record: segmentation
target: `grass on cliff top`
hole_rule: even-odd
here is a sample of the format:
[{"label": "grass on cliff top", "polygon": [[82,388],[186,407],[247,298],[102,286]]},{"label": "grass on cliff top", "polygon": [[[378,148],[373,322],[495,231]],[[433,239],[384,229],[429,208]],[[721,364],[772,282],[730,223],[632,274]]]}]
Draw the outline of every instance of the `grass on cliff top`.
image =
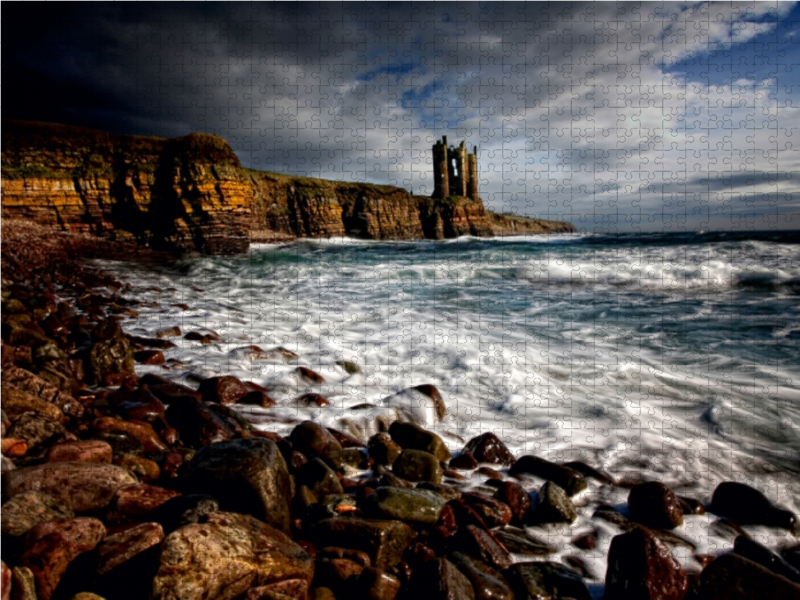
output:
[{"label": "grass on cliff top", "polygon": [[243,169],[255,178],[260,178],[301,188],[303,187],[312,188],[319,190],[334,191],[344,191],[348,189],[357,190],[371,189],[384,194],[390,194],[398,192],[408,193],[407,191],[396,186],[325,179],[253,169]]}]

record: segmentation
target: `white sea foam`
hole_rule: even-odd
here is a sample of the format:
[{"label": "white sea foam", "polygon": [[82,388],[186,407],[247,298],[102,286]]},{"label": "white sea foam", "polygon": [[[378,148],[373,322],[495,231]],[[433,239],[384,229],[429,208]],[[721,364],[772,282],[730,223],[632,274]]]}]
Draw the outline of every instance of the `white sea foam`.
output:
[{"label": "white sea foam", "polygon": [[[267,386],[280,405],[273,409],[241,408],[259,426],[285,434],[305,418],[370,436],[396,409],[440,432],[453,451],[461,450],[461,441],[488,430],[503,436],[514,454],[535,453],[557,461],[582,460],[615,474],[660,480],[705,502],[722,479],[746,480],[795,512],[800,511],[800,478],[786,468],[800,469],[800,363],[782,357],[793,348],[788,338],[798,329],[795,303],[779,291],[761,292],[760,285],[779,287],[800,278],[798,246],[760,243],[630,247],[559,245],[532,255],[501,241],[463,240],[456,244],[328,240],[254,247],[246,258],[200,258],[158,273],[122,263],[102,263],[132,285],[134,297],[160,306],[138,308],[140,315],[124,323],[128,332],[146,336],[163,327],[179,324],[184,331],[214,329],[224,341],[206,346],[181,339],[166,357],[179,359],[186,369],[139,368],[183,380],[188,370],[207,375],[228,373]],[[547,529],[551,539],[568,553],[568,539],[591,525],[589,501],[623,505],[628,492],[592,486],[576,500],[586,506],[574,526]],[[688,517],[677,533],[695,541],[699,553],[714,552],[731,542],[707,530],[713,515]],[[427,383],[439,387],[449,413],[442,423],[409,387]],[[280,345],[300,355],[286,362],[280,355],[252,360],[245,347],[255,344],[268,351]],[[325,395],[331,406],[298,409],[290,400],[309,390]],[[324,385],[311,385],[295,376],[298,364],[324,375]],[[589,563],[601,580],[605,573],[606,539]],[[765,302],[787,304],[785,316],[764,315]],[[350,375],[335,362],[348,359],[360,365],[364,374]],[[755,343],[744,334],[761,327],[773,328]],[[784,533],[753,526],[753,534],[783,537]],[[692,565],[691,552],[677,551],[681,563]],[[753,294],[739,292],[740,285],[755,285]],[[189,311],[172,305],[188,303]]]}]

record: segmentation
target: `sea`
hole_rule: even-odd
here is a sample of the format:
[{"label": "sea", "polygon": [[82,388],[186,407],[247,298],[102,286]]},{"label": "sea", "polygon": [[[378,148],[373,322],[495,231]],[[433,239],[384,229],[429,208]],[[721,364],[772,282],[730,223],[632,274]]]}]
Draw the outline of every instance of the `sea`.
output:
[{"label": "sea", "polygon": [[[772,501],[800,512],[800,232],[734,232],[570,234],[421,241],[375,241],[339,238],[252,245],[248,254],[232,257],[196,257],[161,266],[105,261],[97,263],[128,285],[123,294],[143,302],[123,325],[129,334],[148,336],[176,324],[184,331],[216,332],[222,340],[204,345],[177,337],[166,366],[137,367],[193,386],[200,377],[228,374],[266,386],[277,403],[275,408],[238,407],[257,427],[285,434],[306,418],[367,437],[397,415],[436,430],[455,454],[470,438],[488,430],[497,433],[517,456],[534,454],[557,462],[579,460],[629,482],[659,479],[680,493],[707,503],[719,481],[738,480],[760,488]],[[624,514],[627,489],[593,486],[575,499],[581,515],[573,526],[552,526],[543,533],[567,555],[571,536],[594,527],[606,534],[586,562],[598,582],[603,581],[608,543],[617,530],[589,518],[598,503],[611,504]],[[675,548],[680,562],[698,571],[691,554],[721,552],[732,544],[708,514],[688,517],[677,533],[692,541],[696,549]],[[448,413],[440,422],[429,399],[411,387],[432,383],[442,394]],[[773,549],[794,540],[784,532],[751,526],[750,533],[770,539]],[[322,407],[298,405],[294,400],[306,392],[322,394],[331,404]],[[296,373],[302,365],[324,376],[324,384],[311,384]],[[354,362],[362,372],[349,373],[340,362]],[[472,474],[472,485],[480,488],[485,477]]]}]

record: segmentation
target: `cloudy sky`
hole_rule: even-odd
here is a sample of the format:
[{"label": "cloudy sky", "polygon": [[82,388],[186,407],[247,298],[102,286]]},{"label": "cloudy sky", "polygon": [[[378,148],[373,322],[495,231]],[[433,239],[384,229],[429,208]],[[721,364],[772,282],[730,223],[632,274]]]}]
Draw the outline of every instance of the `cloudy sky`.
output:
[{"label": "cloudy sky", "polygon": [[177,136],[200,130],[227,138],[246,167],[319,177],[394,184],[424,195],[432,192],[431,145],[441,136],[479,146],[480,193],[489,208],[546,218],[564,218],[589,231],[800,228],[800,8],[794,2],[722,3],[386,3],[16,3],[2,4],[3,66],[3,116],[78,124],[123,133]]}]

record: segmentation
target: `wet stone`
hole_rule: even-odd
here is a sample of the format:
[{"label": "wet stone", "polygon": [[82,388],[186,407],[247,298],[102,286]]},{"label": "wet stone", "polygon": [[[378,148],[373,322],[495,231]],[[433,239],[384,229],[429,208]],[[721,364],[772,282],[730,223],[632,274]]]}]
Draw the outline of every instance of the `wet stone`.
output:
[{"label": "wet stone", "polygon": [[428,561],[419,566],[412,575],[412,584],[413,594],[417,597],[429,598],[433,600],[474,600],[475,596],[470,580],[452,563],[448,560],[443,558],[437,558]]},{"label": "wet stone", "polygon": [[741,525],[757,524],[798,531],[798,518],[789,511],[777,507],[759,491],[747,485],[735,482],[723,482],[717,486],[712,497],[711,510],[715,513],[729,518]]},{"label": "wet stone", "polygon": [[408,449],[404,449],[392,466],[394,474],[403,479],[414,482],[427,481],[435,483],[441,483],[442,475],[442,469],[438,459],[431,453],[420,450]]},{"label": "wet stone", "polygon": [[577,510],[567,494],[561,487],[551,481],[547,481],[540,489],[538,493],[536,503],[533,509],[530,519],[531,523],[535,524],[556,523],[572,523],[577,517]]},{"label": "wet stone", "polygon": [[463,548],[464,552],[479,559],[496,568],[501,570],[510,566],[512,562],[511,556],[506,548],[502,546],[495,536],[479,526],[473,525],[468,525],[465,527],[459,527],[458,534],[458,538],[459,548]]},{"label": "wet stone", "polygon": [[351,517],[337,517],[323,520],[313,527],[312,540],[316,547],[337,546],[343,545],[368,553],[373,567],[381,569],[389,569],[399,562],[406,548],[410,546],[417,536],[408,525],[396,520],[382,520]]},{"label": "wet stone", "polygon": [[444,484],[438,484],[431,482],[421,482],[416,487],[416,489],[433,491],[447,501],[453,500],[461,498],[461,491],[456,487]]},{"label": "wet stone", "polygon": [[97,431],[122,432],[130,435],[137,439],[142,445],[146,453],[156,453],[166,451],[167,447],[152,427],[146,423],[136,423],[129,421],[125,421],[110,417],[101,417],[92,421],[92,430]]},{"label": "wet stone", "polygon": [[431,526],[436,523],[445,504],[445,499],[434,492],[425,490],[393,487],[379,487],[365,501],[365,512],[368,516],[379,519],[398,520],[414,525]]},{"label": "wet stone", "polygon": [[50,534],[58,534],[75,545],[78,552],[86,552],[94,549],[106,535],[106,528],[100,520],[90,517],[79,517],[70,519],[60,519],[39,524],[27,532],[23,546],[23,550],[29,549],[39,540]]},{"label": "wet stone", "polygon": [[164,355],[160,350],[140,350],[133,353],[134,362],[145,365],[160,365],[166,362]]},{"label": "wet stone", "polygon": [[185,478],[185,493],[208,493],[217,498],[222,509],[252,515],[284,532],[288,532],[291,519],[291,482],[287,466],[275,443],[264,439],[255,438],[214,444],[200,449],[190,463]]},{"label": "wet stone", "polygon": [[171,327],[163,328],[156,331],[155,334],[156,338],[161,339],[174,338],[181,337],[182,333],[179,326],[173,326]]},{"label": "wet stone", "polygon": [[496,434],[491,432],[487,432],[471,439],[465,446],[464,451],[472,454],[478,463],[489,463],[509,466],[514,463],[514,456]]},{"label": "wet stone", "polygon": [[629,532],[616,536],[612,540],[608,556],[605,600],[626,600],[630,598],[658,598],[664,600],[682,600],[688,588],[688,577],[669,549],[648,530],[638,527]]},{"label": "wet stone", "polygon": [[364,565],[345,558],[318,557],[315,562],[315,571],[314,584],[318,586],[329,588],[335,592],[342,591],[346,583],[349,578],[358,576],[364,568]]},{"label": "wet stone", "polygon": [[374,460],[375,464],[382,465],[390,465],[395,461],[402,451],[401,447],[393,441],[389,435],[385,433],[378,433],[369,438],[367,447],[369,456]]},{"label": "wet stone", "polygon": [[128,470],[132,473],[141,481],[154,481],[160,477],[161,471],[157,463],[144,457],[131,454],[119,454],[113,458],[113,463]]},{"label": "wet stone", "polygon": [[100,440],[87,440],[85,441],[74,441],[58,443],[50,447],[45,458],[46,462],[74,462],[97,463],[110,463],[112,460],[112,448],[108,443]]},{"label": "wet stone", "polygon": [[610,476],[600,471],[581,461],[571,461],[563,464],[564,466],[570,468],[583,474],[585,477],[594,479],[602,484],[611,485],[615,485],[615,480]]},{"label": "wet stone", "polygon": [[587,532],[580,534],[572,539],[570,543],[578,548],[586,550],[591,550],[595,549],[599,535],[599,531],[596,528]]},{"label": "wet stone", "polygon": [[298,468],[295,474],[295,480],[297,485],[306,486],[317,498],[323,498],[327,495],[332,494],[343,494],[343,489],[341,483],[337,477],[335,472],[323,461],[319,458],[314,458]]},{"label": "wet stone", "polygon": [[110,502],[117,490],[125,485],[137,483],[135,476],[128,470],[115,465],[84,463],[68,463],[47,463],[42,465],[17,469],[3,473],[3,496],[12,498],[27,491],[41,491],[51,495],[74,511],[79,512],[99,509],[104,507]]},{"label": "wet stone", "polygon": [[525,455],[515,462],[509,471],[511,476],[531,475],[554,482],[571,496],[587,488],[585,477],[577,471],[532,455]]},{"label": "wet stone", "polygon": [[179,431],[181,441],[195,448],[199,448],[207,445],[226,441],[232,438],[235,433],[235,428],[228,422],[211,409],[202,401],[190,396],[180,396],[169,401],[169,406],[166,412],[166,420]]},{"label": "wet stone", "polygon": [[721,555],[709,564],[701,573],[697,586],[697,596],[705,600],[759,600],[763,599],[800,600],[800,586],[772,572],[766,568],[735,553]]},{"label": "wet stone", "polygon": [[30,547],[25,550],[19,560],[19,566],[28,568],[33,573],[38,600],[49,600],[53,595],[58,585],[70,564],[80,553],[76,546],[59,533],[54,532],[44,536],[35,541]]},{"label": "wet stone", "polygon": [[323,396],[317,393],[305,393],[295,398],[292,403],[299,406],[309,407],[313,406],[317,407],[321,407],[330,405],[330,401]]},{"label": "wet stone", "polygon": [[148,520],[160,523],[164,531],[168,534],[183,526],[203,522],[210,513],[219,512],[219,503],[213,496],[206,494],[187,494],[169,499],[148,514]]},{"label": "wet stone", "polygon": [[140,441],[131,434],[123,431],[95,431],[91,434],[94,439],[104,442],[111,446],[113,455],[124,454],[130,454],[139,455],[144,453],[144,449]]},{"label": "wet stone", "polygon": [[157,574],[152,584],[151,599],[166,600],[181,598],[213,598],[221,600],[233,600],[254,587],[266,587],[278,593],[288,592],[293,598],[304,598],[313,576],[314,563],[306,551],[280,531],[248,515],[219,512],[208,515],[207,522],[187,525],[169,534],[162,543]]},{"label": "wet stone", "polygon": [[503,573],[514,591],[517,600],[537,600],[541,598],[574,598],[574,600],[591,600],[591,595],[586,584],[577,572],[561,564],[553,562],[523,562],[514,564]]},{"label": "wet stone", "polygon": [[315,384],[324,384],[326,381],[323,376],[308,368],[300,366],[295,370],[300,378],[308,382]]},{"label": "wet stone", "polygon": [[244,383],[237,378],[232,376],[209,377],[201,382],[198,391],[202,394],[203,400],[210,402],[214,402],[226,405],[234,404],[251,391]]},{"label": "wet stone", "polygon": [[518,483],[511,481],[504,481],[498,486],[496,494],[496,498],[500,501],[508,505],[512,513],[513,517],[520,521],[523,521],[531,508],[531,501],[530,496],[526,490]]},{"label": "wet stone", "polygon": [[633,520],[652,528],[672,529],[683,524],[683,511],[679,499],[671,489],[661,482],[654,481],[639,484],[632,487],[628,497],[628,509]]},{"label": "wet stone", "polygon": [[678,496],[678,501],[679,501],[684,515],[701,515],[705,514],[705,508],[702,502],[693,498],[682,496]]},{"label": "wet stone", "polygon": [[791,565],[782,557],[758,542],[746,536],[738,536],[735,541],[733,551],[737,554],[762,566],[779,575],[787,578],[795,583],[800,584],[800,571]]},{"label": "wet stone", "polygon": [[341,468],[341,463],[337,458],[342,449],[340,442],[325,428],[318,424],[311,421],[304,421],[293,429],[287,439],[293,448],[309,458],[319,457],[335,470]]},{"label": "wet stone", "polygon": [[479,463],[471,453],[467,451],[468,452],[463,452],[459,455],[451,459],[448,466],[453,469],[466,470],[471,470],[476,469],[479,465]]},{"label": "wet stone", "polygon": [[74,514],[70,508],[66,506],[58,499],[44,492],[34,490],[21,493],[4,503],[0,512],[0,520],[2,524],[2,534],[15,537],[21,536],[39,524],[54,520],[71,518]]},{"label": "wet stone", "polygon": [[499,529],[492,532],[505,547],[509,552],[531,556],[546,556],[556,552],[557,548],[539,539],[534,537],[522,530],[509,529],[508,530]]},{"label": "wet stone", "polygon": [[461,496],[465,503],[477,513],[478,513],[489,528],[496,527],[509,523],[512,517],[512,513],[510,507],[506,504],[488,495],[477,492],[465,492]]},{"label": "wet stone", "polygon": [[434,455],[438,461],[446,462],[450,460],[451,455],[443,441],[438,435],[419,426],[413,423],[395,421],[391,424],[389,432],[392,440],[405,449],[424,451]]},{"label": "wet stone", "polygon": [[13,438],[25,441],[28,448],[28,453],[37,453],[43,445],[49,445],[64,438],[67,432],[63,425],[59,422],[35,413],[27,413],[18,417],[12,424],[6,434],[8,438]]},{"label": "wet stone", "polygon": [[400,582],[397,578],[382,570],[367,566],[366,565],[356,579],[351,581],[348,592],[350,597],[355,598],[366,598],[372,600],[394,600],[400,589]]},{"label": "wet stone", "polygon": [[359,374],[362,373],[361,368],[355,363],[351,361],[342,360],[340,361],[336,361],[336,364],[342,368],[349,375]]},{"label": "wet stone", "polygon": [[7,385],[2,385],[2,394],[0,402],[6,415],[11,419],[15,419],[25,413],[31,412],[48,418],[54,421],[62,422],[65,419],[63,413],[59,407],[45,400],[19,390]]},{"label": "wet stone", "polygon": [[134,517],[144,516],[171,499],[180,496],[180,492],[146,484],[135,484],[120,488],[117,492],[115,498],[115,505],[118,512],[124,515]]},{"label": "wet stone", "polygon": [[503,576],[498,572],[479,560],[456,551],[447,557],[471,583],[476,600],[514,600],[513,592]]},{"label": "wet stone", "polygon": [[98,558],[97,574],[103,575],[118,567],[135,556],[160,543],[164,538],[164,533],[161,524],[150,522],[141,524],[125,531],[106,537],[97,547]]},{"label": "wet stone", "polygon": [[33,573],[29,568],[22,566],[17,566],[12,569],[12,578],[13,600],[38,600],[36,590],[36,581]]}]

